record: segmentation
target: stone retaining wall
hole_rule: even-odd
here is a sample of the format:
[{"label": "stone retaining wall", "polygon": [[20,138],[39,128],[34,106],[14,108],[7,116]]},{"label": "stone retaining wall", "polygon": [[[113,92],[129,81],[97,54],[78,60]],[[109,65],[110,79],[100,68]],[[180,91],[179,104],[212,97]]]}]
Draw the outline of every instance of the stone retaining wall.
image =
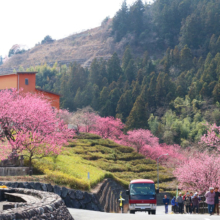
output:
[{"label": "stone retaining wall", "polygon": [[[13,188],[20,188],[33,189],[48,192],[53,192],[58,195],[62,198],[66,206],[70,208],[74,208],[90,210],[98,211],[113,212],[118,213],[120,210],[119,204],[120,192],[122,192],[122,197],[125,199],[123,209],[126,213],[128,209],[129,198],[126,194],[126,189],[112,179],[105,179],[99,189],[96,193],[92,193],[84,192],[78,190],[68,189],[66,187],[52,186],[51,184],[47,184],[36,182],[0,182],[0,185],[6,185]],[[163,204],[163,198],[165,194],[161,193],[157,195],[157,204],[159,205]],[[171,199],[170,195],[166,193],[169,198]]]},{"label": "stone retaining wall", "polygon": [[59,196],[53,193],[45,192],[41,192],[36,190],[30,189],[26,189],[16,188],[14,189],[15,193],[16,193],[28,195],[39,198],[41,198],[35,201],[37,202],[25,203],[17,203],[17,208],[8,209],[0,212],[0,218],[1,220],[26,219],[33,220],[44,219],[51,220],[49,219],[60,220],[64,219],[67,220],[73,220],[73,218],[62,200]]},{"label": "stone retaining wall", "polygon": [[98,192],[97,191],[97,196],[100,203],[105,212],[114,212],[116,213],[120,211],[119,200],[120,196],[120,192],[122,192],[122,198],[124,198],[125,199],[123,209],[125,213],[126,211],[127,213],[129,200],[128,195],[126,195],[126,189],[124,188],[118,183],[111,179],[106,179],[101,186]]},{"label": "stone retaining wall", "polygon": [[34,189],[35,190],[47,192],[52,192],[60,196],[67,207],[72,208],[84,209],[98,211],[103,211],[102,205],[101,207],[95,194],[92,194],[87,192],[83,192],[78,190],[68,189],[65,187],[60,187],[56,185],[54,186],[50,184],[46,184],[37,182],[0,182],[0,185],[5,185],[9,187],[16,188]]}]

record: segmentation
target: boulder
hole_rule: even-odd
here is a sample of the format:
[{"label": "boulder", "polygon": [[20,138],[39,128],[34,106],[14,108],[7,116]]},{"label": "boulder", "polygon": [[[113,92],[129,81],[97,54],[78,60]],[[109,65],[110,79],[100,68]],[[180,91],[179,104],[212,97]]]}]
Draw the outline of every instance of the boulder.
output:
[{"label": "boulder", "polygon": [[25,183],[25,188],[30,189],[32,189],[32,187],[29,182],[25,182],[24,185]]},{"label": "boulder", "polygon": [[87,210],[93,210],[93,208],[92,203],[87,203],[85,206]]},{"label": "boulder", "polygon": [[99,203],[96,196],[93,194],[91,195],[93,203],[95,203],[97,206]]},{"label": "boulder", "polygon": [[74,190],[69,190],[69,192],[68,192],[71,199],[74,199],[72,200],[76,199],[76,195]]},{"label": "boulder", "polygon": [[41,191],[42,190],[41,185],[40,183],[34,183],[34,189],[36,190],[40,190]]},{"label": "boulder", "polygon": [[54,193],[55,193],[60,196],[61,194],[61,188],[59,186],[55,185],[54,188]]},{"label": "boulder", "polygon": [[69,190],[65,187],[62,187],[61,197],[64,198],[67,196]]},{"label": "boulder", "polygon": [[78,190],[75,191],[76,199],[81,200],[84,198],[83,192]]},{"label": "boulder", "polygon": [[99,207],[94,203],[91,203],[92,207],[92,210],[96,211],[100,211]]},{"label": "boulder", "polygon": [[48,191],[49,192],[53,192],[54,190],[52,185],[50,184],[46,184]]},{"label": "boulder", "polygon": [[92,197],[89,193],[85,192],[84,195],[84,197],[81,202],[82,203],[86,204],[91,202],[92,201]]},{"label": "boulder", "polygon": [[33,182],[29,182],[29,184],[31,188],[31,189],[35,189],[35,183]]},{"label": "boulder", "polygon": [[41,182],[41,187],[43,190],[44,191],[48,191],[47,188],[46,184],[42,183]]},{"label": "boulder", "polygon": [[19,182],[18,184],[18,188],[25,188],[25,186],[23,182]]},{"label": "boulder", "polygon": [[73,206],[71,198],[70,199],[69,195],[67,195],[64,200],[65,204],[68,208],[73,208]]},{"label": "boulder", "polygon": [[77,208],[77,209],[81,208],[81,206],[80,202],[76,200],[72,200],[72,204],[73,208]]}]

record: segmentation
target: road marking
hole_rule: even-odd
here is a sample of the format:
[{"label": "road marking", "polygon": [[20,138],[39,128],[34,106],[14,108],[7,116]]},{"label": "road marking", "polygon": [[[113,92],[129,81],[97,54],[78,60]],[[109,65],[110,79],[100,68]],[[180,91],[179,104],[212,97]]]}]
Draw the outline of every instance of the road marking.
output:
[{"label": "road marking", "polygon": [[205,218],[205,220],[209,220],[211,219]]}]

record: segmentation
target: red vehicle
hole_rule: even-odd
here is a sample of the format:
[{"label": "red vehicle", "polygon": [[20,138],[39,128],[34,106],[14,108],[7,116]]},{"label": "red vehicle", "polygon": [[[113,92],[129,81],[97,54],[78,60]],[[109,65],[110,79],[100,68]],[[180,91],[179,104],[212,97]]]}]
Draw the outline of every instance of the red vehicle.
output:
[{"label": "red vehicle", "polygon": [[146,179],[139,179],[135,180],[132,180],[129,185],[129,190],[127,190],[127,194],[129,195],[129,209],[131,214],[135,214],[136,211],[144,211],[149,213],[150,214],[156,214],[156,206],[157,204],[155,186],[154,181]]}]

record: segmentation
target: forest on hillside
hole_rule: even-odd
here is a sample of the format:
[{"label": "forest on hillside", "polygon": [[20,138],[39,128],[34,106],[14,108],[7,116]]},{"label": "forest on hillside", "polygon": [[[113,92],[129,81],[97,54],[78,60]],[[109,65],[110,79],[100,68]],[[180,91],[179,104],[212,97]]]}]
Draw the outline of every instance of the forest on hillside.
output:
[{"label": "forest on hillside", "polygon": [[220,1],[216,0],[155,0],[153,4],[149,5],[137,0],[133,5],[129,6],[124,2],[110,23],[105,19],[103,25],[108,25],[108,29],[114,39],[115,43],[127,42],[122,59],[115,52],[108,61],[101,59],[94,59],[89,69],[81,67],[78,63],[74,63],[68,67],[55,64],[52,68],[46,65],[31,67],[27,70],[37,70],[37,84],[40,88],[61,93],[61,107],[73,111],[88,106],[99,112],[101,116],[112,116],[120,118],[126,125],[125,131],[136,128],[150,129],[155,136],[159,137],[161,143],[171,144],[175,143],[185,147],[195,144],[206,131],[206,123],[215,123],[220,126],[220,83],[219,79],[220,73]]}]

